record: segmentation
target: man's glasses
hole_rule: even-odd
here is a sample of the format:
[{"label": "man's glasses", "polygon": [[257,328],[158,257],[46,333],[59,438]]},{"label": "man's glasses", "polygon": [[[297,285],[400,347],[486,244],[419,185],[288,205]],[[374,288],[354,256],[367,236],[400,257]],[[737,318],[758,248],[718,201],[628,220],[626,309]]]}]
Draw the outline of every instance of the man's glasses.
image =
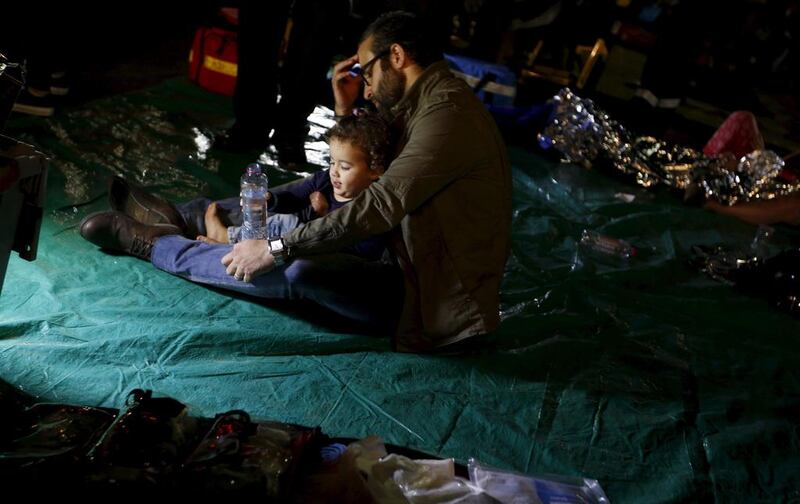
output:
[{"label": "man's glasses", "polygon": [[376,62],[390,53],[390,49],[388,48],[378,54],[363,65],[357,63],[352,66],[349,73],[354,77],[360,75],[367,86],[371,86],[369,79],[371,79],[371,71],[372,67]]}]

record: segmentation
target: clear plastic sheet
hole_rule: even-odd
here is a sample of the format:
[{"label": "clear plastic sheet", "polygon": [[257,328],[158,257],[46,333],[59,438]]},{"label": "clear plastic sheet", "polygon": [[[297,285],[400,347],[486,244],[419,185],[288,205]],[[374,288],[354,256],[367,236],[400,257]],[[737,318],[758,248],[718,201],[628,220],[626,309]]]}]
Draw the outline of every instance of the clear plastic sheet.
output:
[{"label": "clear plastic sheet", "polygon": [[735,286],[748,294],[767,299],[771,305],[796,317],[800,317],[800,249],[794,248],[775,253],[770,250],[770,241],[775,232],[774,228],[760,225],[749,247],[735,248],[728,248],[721,246],[707,248],[695,247],[693,260],[699,269],[718,281]]},{"label": "clear plastic sheet", "polygon": [[520,504],[524,503],[539,504],[563,503],[576,504],[610,504],[609,500],[598,482],[594,479],[561,477],[553,475],[528,475],[498,470],[484,465],[474,459],[470,459],[468,468],[471,482],[484,493],[490,496],[498,502],[504,504]]}]

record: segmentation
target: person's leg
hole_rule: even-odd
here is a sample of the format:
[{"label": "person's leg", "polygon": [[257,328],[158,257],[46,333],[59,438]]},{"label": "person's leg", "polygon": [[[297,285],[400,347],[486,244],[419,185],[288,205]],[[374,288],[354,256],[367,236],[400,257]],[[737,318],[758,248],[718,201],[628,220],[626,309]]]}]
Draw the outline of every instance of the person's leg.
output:
[{"label": "person's leg", "polygon": [[289,287],[291,299],[302,299],[311,301],[343,316],[382,331],[393,332],[402,310],[404,295],[403,273],[398,266],[378,261],[368,261],[352,254],[338,253],[297,259],[293,261],[284,269],[283,274]]},{"label": "person's leg", "polygon": [[307,118],[319,102],[322,91],[329,92],[331,86],[326,83],[326,73],[330,67],[338,36],[338,31],[343,26],[349,6],[342,0],[299,0],[294,3],[292,15],[293,25],[280,80],[281,100],[278,106],[273,142],[277,148],[280,162],[290,166],[307,162],[304,147],[305,138],[308,131]]},{"label": "person's leg", "polygon": [[[192,239],[200,235],[209,235],[205,220],[207,210],[212,200],[203,197],[174,205],[183,218],[186,224],[186,232],[185,236]],[[238,236],[238,229],[242,223],[242,215],[239,197],[233,197],[216,201],[217,216],[225,226],[234,228],[228,235]],[[267,223],[269,236],[280,236],[302,225],[298,217],[293,214],[270,214]],[[235,243],[238,239],[230,242]]]},{"label": "person's leg", "polygon": [[288,14],[288,2],[284,0],[268,2],[253,0],[245,0],[240,7],[238,45],[238,71],[236,87],[233,98],[233,104],[235,123],[230,132],[232,140],[242,147],[263,147],[267,145],[268,135],[274,124],[276,103],[278,88],[278,52]]},{"label": "person's leg", "polygon": [[[282,236],[287,233],[295,229],[304,225],[300,220],[298,216],[294,214],[270,214],[267,220],[267,235],[269,238]],[[241,238],[241,226],[230,226],[227,231],[228,243],[237,243]]]},{"label": "person's leg", "polygon": [[[18,96],[13,108],[15,112],[44,117],[52,116],[55,110],[50,91],[53,55],[58,51],[58,45],[62,42],[55,39],[55,32],[53,28],[53,20],[48,16],[43,17],[29,11],[26,15],[33,17],[21,21],[27,26],[22,35],[23,39],[26,72],[25,85]],[[42,25],[34,25],[33,19]]]},{"label": "person's leg", "polygon": [[765,225],[783,223],[795,226],[800,225],[800,195],[794,194],[792,195],[780,196],[772,200],[743,202],[730,206],[721,204],[713,200],[709,200],[704,204],[705,208],[720,214],[731,216],[752,224],[761,224]]},{"label": "person's leg", "polygon": [[[274,237],[279,237],[295,229],[304,225],[300,220],[298,216],[294,214],[269,214],[267,221],[267,236],[271,238]],[[241,239],[242,226],[229,226],[226,230],[227,243],[233,244],[238,243]]]},{"label": "person's leg", "polygon": [[311,301],[336,313],[374,328],[384,331],[395,324],[402,308],[403,294],[403,282],[402,273],[398,267],[380,262],[371,262],[350,254],[330,254],[297,259],[266,274],[256,277],[250,284],[240,281],[227,274],[220,259],[232,249],[231,245],[218,245],[190,240],[177,236],[166,236],[156,241],[151,254],[151,262],[159,269],[197,283],[216,287],[266,299],[300,300]]},{"label": "person's leg", "polygon": [[304,225],[296,214],[276,214],[269,214],[267,224],[269,237],[280,237],[287,233]]},{"label": "person's leg", "polygon": [[[192,239],[199,235],[207,235],[207,230],[205,224],[205,214],[208,207],[213,201],[208,198],[201,197],[183,203],[175,204],[175,207],[183,218],[186,224],[186,236]],[[219,216],[227,225],[240,226],[242,221],[240,198],[238,196],[216,201]]]}]

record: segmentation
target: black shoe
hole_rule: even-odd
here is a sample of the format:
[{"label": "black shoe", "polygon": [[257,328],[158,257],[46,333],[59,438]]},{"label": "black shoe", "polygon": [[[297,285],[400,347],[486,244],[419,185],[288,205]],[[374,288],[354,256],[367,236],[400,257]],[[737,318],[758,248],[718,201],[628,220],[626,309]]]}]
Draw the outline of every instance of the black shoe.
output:
[{"label": "black shoe", "polygon": [[66,72],[55,72],[51,74],[50,93],[55,96],[66,96],[69,92],[69,84],[68,77]]},{"label": "black shoe", "polygon": [[245,132],[243,128],[237,128],[235,124],[234,126],[224,132],[216,137],[212,145],[212,149],[236,153],[246,152],[260,150],[265,150],[269,144],[269,140],[266,134],[255,134]]},{"label": "black shoe", "polygon": [[54,107],[52,98],[50,94],[43,96],[34,96],[26,87],[19,95],[13,106],[12,110],[16,112],[43,117],[51,117],[54,113]]},{"label": "black shoe", "polygon": [[140,223],[124,213],[112,211],[93,213],[82,220],[79,227],[81,236],[88,241],[102,248],[131,255],[149,261],[153,245],[158,238],[167,235],[180,235],[181,231],[178,227],[168,224],[162,224],[148,225]]},{"label": "black shoe", "polygon": [[152,225],[161,224],[170,224],[184,230],[186,226],[183,218],[174,206],[167,201],[148,193],[120,177],[116,176],[110,179],[108,192],[109,204],[112,209],[123,213],[144,224]]}]

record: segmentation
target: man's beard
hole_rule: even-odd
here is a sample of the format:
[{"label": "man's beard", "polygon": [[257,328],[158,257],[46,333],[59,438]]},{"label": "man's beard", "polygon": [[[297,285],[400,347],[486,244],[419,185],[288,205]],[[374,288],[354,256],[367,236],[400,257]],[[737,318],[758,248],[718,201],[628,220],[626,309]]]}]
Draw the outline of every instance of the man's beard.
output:
[{"label": "man's beard", "polygon": [[383,77],[379,85],[374,92],[372,100],[381,113],[388,113],[402,98],[405,90],[406,80],[406,75],[395,69],[388,63],[385,69],[382,67],[383,73]]}]

